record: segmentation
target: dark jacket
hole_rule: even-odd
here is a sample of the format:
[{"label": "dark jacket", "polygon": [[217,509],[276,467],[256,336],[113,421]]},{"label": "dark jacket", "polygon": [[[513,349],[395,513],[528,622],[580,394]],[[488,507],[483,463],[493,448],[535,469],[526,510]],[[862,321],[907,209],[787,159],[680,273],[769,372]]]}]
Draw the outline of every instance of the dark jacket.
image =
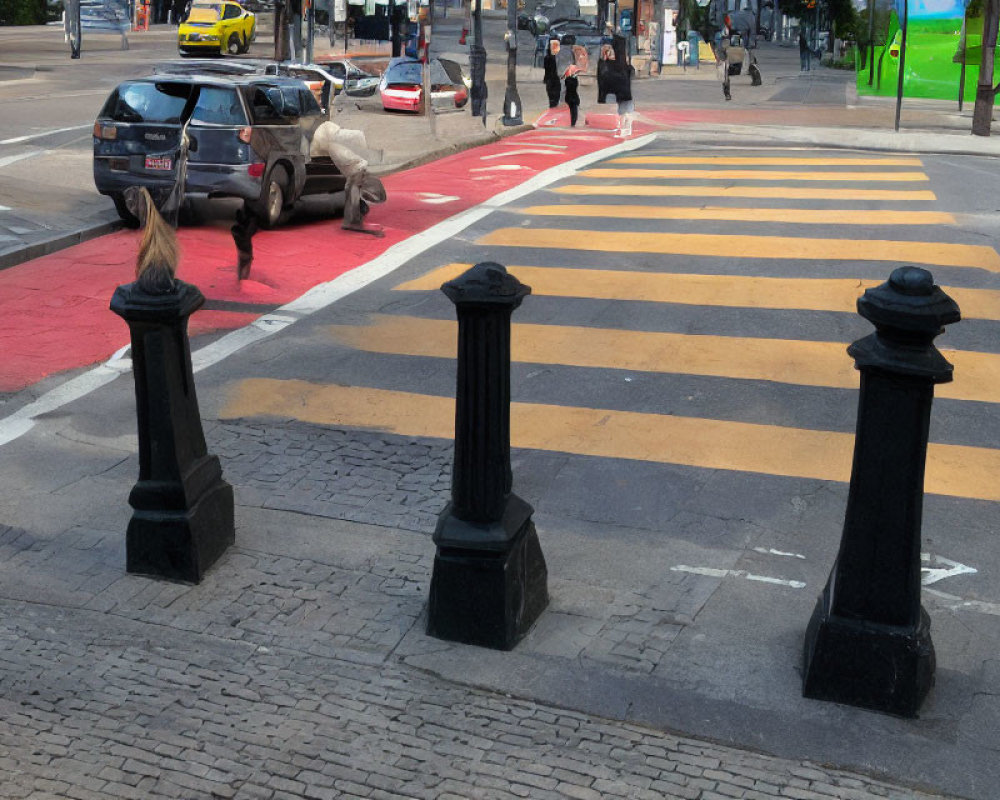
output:
[{"label": "dark jacket", "polygon": [[558,104],[561,91],[561,82],[557,68],[556,57],[550,52],[545,55],[543,62],[544,72],[544,82],[549,101],[550,107],[554,107]]},{"label": "dark jacket", "polygon": [[581,101],[578,92],[578,78],[574,76],[567,76],[565,79],[565,102],[569,105],[579,105]]},{"label": "dark jacket", "polygon": [[799,46],[800,54],[810,50],[808,42],[804,34],[800,32],[799,37]]}]

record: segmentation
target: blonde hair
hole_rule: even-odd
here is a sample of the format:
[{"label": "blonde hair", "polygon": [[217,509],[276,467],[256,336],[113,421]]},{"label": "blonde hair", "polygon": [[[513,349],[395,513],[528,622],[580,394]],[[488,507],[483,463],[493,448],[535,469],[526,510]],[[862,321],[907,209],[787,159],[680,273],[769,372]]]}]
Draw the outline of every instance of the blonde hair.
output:
[{"label": "blonde hair", "polygon": [[144,186],[137,190],[138,214],[143,231],[136,263],[136,279],[142,288],[162,290],[171,286],[174,278],[179,260],[179,248],[174,231],[158,211],[150,194]]}]

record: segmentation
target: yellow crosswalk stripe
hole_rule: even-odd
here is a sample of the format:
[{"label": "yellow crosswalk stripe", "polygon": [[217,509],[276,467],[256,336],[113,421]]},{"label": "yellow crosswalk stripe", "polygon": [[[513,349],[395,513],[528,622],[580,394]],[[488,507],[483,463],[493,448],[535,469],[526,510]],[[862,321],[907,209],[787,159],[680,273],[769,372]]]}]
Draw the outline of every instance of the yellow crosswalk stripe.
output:
[{"label": "yellow crosswalk stripe", "polygon": [[753,208],[708,206],[693,207],[629,205],[566,204],[562,205],[539,205],[513,210],[524,215],[638,219],[655,219],[709,221],[730,221],[851,225],[952,225],[956,223],[954,216],[946,212],[879,210],[833,209]]},{"label": "yellow crosswalk stripe", "polygon": [[[512,326],[511,358],[515,362],[720,377],[834,388],[856,388],[859,384],[858,374],[846,352],[847,343],[835,342],[700,335],[520,323]],[[457,324],[453,321],[377,314],[367,326],[329,326],[330,333],[341,343],[363,351],[421,357],[456,358]],[[1000,403],[1000,354],[950,350],[944,354],[955,366],[956,381],[936,388],[938,396],[953,399]]]},{"label": "yellow crosswalk stripe", "polygon": [[698,184],[674,185],[641,184],[566,184],[551,189],[554,193],[582,196],[629,196],[664,197],[687,196],[792,200],[857,201],[867,200],[907,202],[935,201],[937,196],[930,190],[828,188],[753,186],[725,186]]},{"label": "yellow crosswalk stripe", "polygon": [[477,244],[510,247],[526,247],[624,253],[647,253],[734,258],[763,258],[792,260],[846,260],[887,261],[914,264],[978,268],[994,272],[1000,271],[1000,255],[990,246],[919,241],[846,239],[687,233],[608,231],[519,227],[494,229],[477,240]]},{"label": "yellow crosswalk stripe", "polygon": [[662,169],[624,168],[591,168],[577,173],[580,177],[593,178],[636,178],[718,180],[814,181],[863,182],[867,183],[882,182],[910,182],[929,181],[927,175],[921,172],[846,172],[797,171],[779,170],[736,170]]},{"label": "yellow crosswalk stripe", "polygon": [[[645,413],[512,402],[511,407],[511,442],[514,447],[577,454],[842,482],[849,481],[854,434]],[[369,388],[316,384],[304,381],[257,378],[230,384],[220,418],[231,419],[270,416],[296,419],[315,424],[377,429],[401,435],[451,439],[454,432],[454,402],[451,398]],[[925,488],[928,493],[1000,502],[1000,450],[931,443],[928,448]]]},{"label": "yellow crosswalk stripe", "polygon": [[[511,265],[507,270],[532,287],[534,295],[730,307],[818,311],[855,312],[857,299],[866,289],[881,284],[883,280],[831,279],[795,279],[743,276],[687,274]],[[1000,291],[949,286],[941,286],[958,303],[964,319],[1000,320]],[[432,291],[471,268],[471,263],[452,263],[431,271],[422,276],[394,287],[402,291]]]},{"label": "yellow crosswalk stripe", "polygon": [[607,163],[646,164],[672,164],[679,165],[702,164],[718,164],[732,166],[913,166],[923,166],[921,159],[913,157],[861,158],[846,157],[842,158],[832,157],[821,158],[811,157],[684,156],[667,156],[642,155],[611,158]]}]

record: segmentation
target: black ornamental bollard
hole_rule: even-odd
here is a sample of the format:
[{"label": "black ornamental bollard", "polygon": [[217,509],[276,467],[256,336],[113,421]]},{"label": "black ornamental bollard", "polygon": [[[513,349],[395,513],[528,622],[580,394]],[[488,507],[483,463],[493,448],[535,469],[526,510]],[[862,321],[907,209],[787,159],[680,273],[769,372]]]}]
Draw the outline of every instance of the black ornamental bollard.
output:
[{"label": "black ornamental bollard", "polygon": [[929,271],[911,266],[894,269],[888,282],[868,291],[858,301],[859,314],[874,324],[877,331],[847,348],[861,374],[854,459],[840,552],[810,621],[805,636],[803,694],[807,697],[838,702],[913,717],[934,681],[935,655],[930,633],[930,620],[920,601],[920,553],[924,471],[934,384],[952,381],[952,367],[932,343],[945,325],[960,320],[959,306],[935,284]]},{"label": "black ornamental bollard", "polygon": [[512,649],[530,628],[548,603],[546,566],[532,518],[532,506],[512,492],[510,457],[510,317],[530,290],[498,264],[481,262],[441,289],[456,305],[459,329],[458,344],[455,443],[451,500],[441,515],[433,538],[437,548],[430,589],[427,633],[438,638],[505,650]]},{"label": "black ornamental bollard", "polygon": [[233,488],[223,480],[218,457],[207,453],[195,389],[187,330],[188,317],[204,303],[205,298],[195,286],[176,280],[151,286],[141,280],[115,289],[110,308],[129,324],[137,409],[140,473],[128,499],[134,511],[127,530],[126,545],[127,572],[198,583],[205,572],[235,539]]}]

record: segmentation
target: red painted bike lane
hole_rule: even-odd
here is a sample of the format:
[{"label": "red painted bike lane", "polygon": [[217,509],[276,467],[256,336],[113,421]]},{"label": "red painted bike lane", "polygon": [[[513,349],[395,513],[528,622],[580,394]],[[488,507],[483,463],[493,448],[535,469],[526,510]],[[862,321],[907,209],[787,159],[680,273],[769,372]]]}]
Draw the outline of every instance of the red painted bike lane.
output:
[{"label": "red painted bike lane", "polygon": [[[557,130],[548,126],[468,150],[386,177],[387,203],[374,207],[368,219],[385,227],[384,239],[341,231],[339,218],[287,225],[273,231],[260,231],[254,238],[254,261],[249,280],[237,281],[235,248],[227,225],[182,228],[177,232],[182,254],[177,277],[198,286],[209,300],[190,320],[191,337],[245,326],[263,314],[298,297],[311,288],[367,263],[394,245],[531,178],[542,171],[614,144],[607,131]],[[127,327],[107,308],[115,286],[132,281],[140,231],[119,231],[0,272],[0,392],[16,392],[48,376],[103,361],[129,342]]]}]

